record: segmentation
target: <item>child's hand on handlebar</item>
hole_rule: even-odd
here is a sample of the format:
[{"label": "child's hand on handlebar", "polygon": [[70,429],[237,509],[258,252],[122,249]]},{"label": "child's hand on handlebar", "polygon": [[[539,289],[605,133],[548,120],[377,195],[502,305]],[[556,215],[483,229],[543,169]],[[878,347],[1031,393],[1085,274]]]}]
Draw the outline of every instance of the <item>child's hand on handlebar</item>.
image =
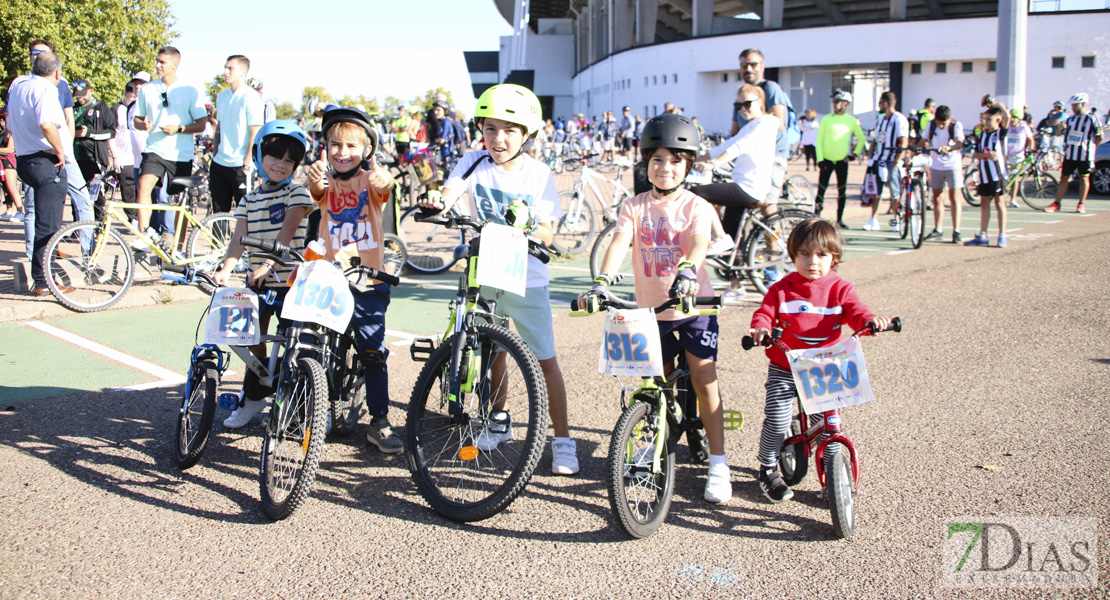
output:
[{"label": "child's hand on handlebar", "polygon": [[753,328],[749,330],[748,335],[751,336],[755,345],[759,346],[763,345],[764,341],[769,338],[771,332],[768,329],[762,328],[757,329]]},{"label": "child's hand on handlebar", "polygon": [[216,284],[220,286],[226,286],[231,272],[231,267],[221,269],[213,274],[213,279]]},{"label": "child's hand on handlebar", "polygon": [[691,262],[685,261],[678,265],[678,273],[672,285],[672,290],[676,296],[692,296],[696,295],[699,288],[695,266]]},{"label": "child's hand on handlebar", "polygon": [[444,204],[441,191],[435,190],[429,190],[426,194],[418,199],[418,205],[424,208],[438,210],[443,210]]},{"label": "child's hand on handlebar", "polygon": [[274,270],[272,266],[264,262],[256,269],[251,272],[247,281],[249,287],[260,287],[264,286],[268,278],[274,274]]},{"label": "child's hand on handlebar", "polygon": [[886,330],[890,327],[892,320],[890,319],[877,317],[873,317],[865,323],[865,325],[871,326],[874,332],[881,332]]}]

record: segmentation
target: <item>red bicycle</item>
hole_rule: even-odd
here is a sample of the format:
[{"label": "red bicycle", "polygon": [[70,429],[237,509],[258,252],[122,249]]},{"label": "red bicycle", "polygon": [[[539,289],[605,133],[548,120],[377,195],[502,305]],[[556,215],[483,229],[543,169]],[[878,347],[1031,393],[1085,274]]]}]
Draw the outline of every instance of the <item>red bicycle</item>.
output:
[{"label": "red bicycle", "polygon": [[[860,469],[856,446],[844,433],[842,415],[839,408],[812,415],[806,413],[800,398],[797,394],[795,398],[796,413],[792,419],[790,435],[784,440],[778,465],[784,481],[789,487],[800,483],[808,472],[808,458],[814,455],[818,478],[824,492],[822,496],[828,500],[835,535],[841,538],[850,537],[854,530],[855,519],[854,498],[859,490]],[[764,340],[763,346],[774,344],[786,352],[790,350],[781,340],[783,331],[781,327],[772,328],[771,338]],[[848,372],[829,379],[829,385],[840,378],[848,386],[853,376],[859,378],[854,363]],[[903,326],[899,317],[895,317],[886,331],[900,332]],[[871,326],[866,326],[852,334],[852,338],[876,333]],[[756,345],[750,335],[742,338],[742,347],[748,351]],[[824,454],[830,443],[839,443],[845,451]],[[804,377],[804,382],[808,389],[810,380]],[[803,423],[809,426],[803,431]]]}]

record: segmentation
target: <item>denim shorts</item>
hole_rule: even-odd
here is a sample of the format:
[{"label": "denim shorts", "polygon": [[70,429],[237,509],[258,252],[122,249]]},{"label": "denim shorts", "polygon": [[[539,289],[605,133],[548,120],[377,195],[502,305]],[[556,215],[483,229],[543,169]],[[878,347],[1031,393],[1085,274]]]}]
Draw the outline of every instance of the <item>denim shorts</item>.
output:
[{"label": "denim shorts", "polygon": [[512,320],[520,336],[531,349],[539,361],[556,357],[553,329],[553,325],[548,286],[526,288],[526,295],[522,297],[515,294],[486,286],[481,286],[480,295],[496,302],[495,314],[508,317]]}]

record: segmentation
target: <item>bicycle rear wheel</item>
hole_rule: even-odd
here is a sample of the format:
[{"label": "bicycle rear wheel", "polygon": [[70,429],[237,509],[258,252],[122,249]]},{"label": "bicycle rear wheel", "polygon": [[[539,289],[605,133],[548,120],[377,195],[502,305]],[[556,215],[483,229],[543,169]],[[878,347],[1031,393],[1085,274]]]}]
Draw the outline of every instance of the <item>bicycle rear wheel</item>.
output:
[{"label": "bicycle rear wheel", "polygon": [[[632,252],[628,251],[615,273],[610,273],[610,276],[623,275],[623,280],[610,286],[609,291],[615,296],[628,301],[634,301],[635,297],[634,280],[634,274],[632,262]],[[611,222],[595,237],[590,256],[590,262],[591,278],[597,277],[600,273],[604,257],[612,241],[614,235],[616,224]]]},{"label": "bicycle rear wheel", "polygon": [[970,205],[978,207],[981,201],[978,191],[979,178],[978,169],[973,166],[967,170],[964,178],[963,191],[964,198]]},{"label": "bicycle rear wheel", "polygon": [[282,382],[271,408],[262,445],[260,493],[264,512],[270,519],[280,520],[288,517],[302,505],[310,493],[325,443],[325,432],[328,408],[327,381],[322,367],[315,359],[300,357],[292,367],[293,373],[281,373]]},{"label": "bicycle rear wheel", "polygon": [[[421,494],[435,512],[453,521],[472,522],[492,517],[505,509],[526,487],[541,456],[547,429],[547,390],[539,364],[532,352],[516,334],[496,325],[481,324],[476,326],[477,348],[470,361],[464,353],[460,366],[460,379],[465,381],[470,368],[479,370],[474,376],[473,392],[464,392],[454,401],[450,398],[450,364],[454,338],[448,338],[434,351],[422,370],[413,389],[406,422],[405,449],[411,473]],[[509,437],[494,441],[485,433],[495,402],[502,402],[510,417]],[[458,416],[452,414],[453,403],[458,402]],[[491,449],[482,451],[480,443]]]},{"label": "bicycle rear wheel", "polygon": [[563,215],[556,224],[554,233],[553,248],[560,253],[578,254],[590,248],[590,244],[595,234],[596,230],[594,209],[586,196],[580,192],[572,190],[567,190],[559,193],[559,200],[562,207]]},{"label": "bicycle rear wheel", "polygon": [[[50,239],[45,250],[43,265],[46,282],[53,295],[66,307],[79,312],[93,312],[105,309],[119,301],[129,288],[134,278],[134,259],[131,250],[119,233],[100,222],[92,221],[82,221],[64,226]],[[81,243],[82,237],[89,241]]]},{"label": "bicycle rear wheel", "polygon": [[[780,471],[784,481],[788,486],[795,486],[804,479],[808,471],[808,462],[805,452],[806,442],[800,442],[788,445],[784,444],[780,452],[779,465]],[[791,421],[790,438],[803,432],[799,414],[795,414]]]},{"label": "bicycle rear wheel", "polygon": [[400,276],[408,260],[408,253],[406,248],[400,237],[392,234],[384,234],[383,239],[383,271],[396,276]]},{"label": "bicycle rear wheel", "polygon": [[1029,207],[1038,210],[1043,210],[1055,202],[1055,198],[1058,188],[1058,182],[1055,176],[1043,171],[1034,171],[1023,176],[1018,185],[1018,189],[1022,199]]},{"label": "bicycle rear wheel", "polygon": [[843,450],[825,457],[826,471],[826,490],[835,536],[842,538],[851,537],[854,531],[855,512],[852,473],[850,459],[847,450]]},{"label": "bicycle rear wheel", "polygon": [[909,236],[914,249],[919,249],[923,242],[925,235],[925,204],[924,188],[921,182],[916,180],[912,183],[911,196],[907,198],[908,202],[908,222],[902,227],[909,231]]},{"label": "bicycle rear wheel", "polygon": [[183,402],[179,412],[175,441],[175,459],[179,468],[183,470],[194,466],[199,460],[206,446],[214,418],[217,401],[216,395],[219,380],[218,371],[213,363],[205,361],[192,365],[183,395]]},{"label": "bicycle rear wheel", "polygon": [[813,206],[814,193],[810,181],[804,176],[799,174],[788,177],[784,190],[784,195],[788,203],[795,206]]},{"label": "bicycle rear wheel", "polygon": [[414,207],[404,214],[400,223],[399,237],[403,240],[407,253],[406,266],[417,273],[434,274],[446,271],[455,264],[454,251],[458,245],[465,243],[463,230],[453,230],[441,225],[417,222],[415,218],[421,207]]},{"label": "bicycle rear wheel", "polygon": [[[199,271],[212,274],[220,268],[234,233],[236,217],[230,213],[217,213],[207,217],[201,222],[201,226],[192,228],[186,242],[186,257],[192,267]],[[249,265],[249,255],[245,251],[235,272],[244,278],[240,284],[245,285],[245,279],[250,270]],[[198,283],[205,292],[210,293],[215,289],[198,278]]]},{"label": "bicycle rear wheel", "polygon": [[669,440],[663,440],[664,447],[658,472],[653,469],[654,455],[659,437],[665,434],[657,427],[658,413],[652,405],[639,400],[624,410],[616,425],[610,444],[607,462],[608,496],[619,526],[632,538],[644,538],[655,532],[663,523],[669,510],[674,490],[674,449]]},{"label": "bicycle rear wheel", "polygon": [[766,228],[756,225],[748,234],[744,244],[745,266],[751,268],[745,273],[760,294],[764,294],[771,285],[796,269],[790,259],[787,250],[786,244],[792,230],[812,215],[803,211],[785,211],[767,218],[764,224]]}]

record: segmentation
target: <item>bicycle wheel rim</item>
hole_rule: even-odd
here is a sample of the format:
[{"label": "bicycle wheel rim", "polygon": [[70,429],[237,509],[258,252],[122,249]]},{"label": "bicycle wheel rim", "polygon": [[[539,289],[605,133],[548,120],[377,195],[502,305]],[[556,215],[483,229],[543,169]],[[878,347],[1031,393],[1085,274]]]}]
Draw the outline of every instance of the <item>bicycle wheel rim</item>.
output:
[{"label": "bicycle wheel rim", "polygon": [[297,362],[293,375],[281,386],[273,404],[264,440],[262,478],[264,506],[276,508],[266,512],[272,518],[284,518],[304,499],[315,476],[316,465],[323,447],[326,421],[326,393],[322,367],[310,359],[300,358]]},{"label": "bicycle wheel rim", "polygon": [[608,478],[610,502],[621,527],[631,536],[641,538],[651,534],[661,526],[669,509],[673,494],[674,476],[674,456],[665,440],[659,470],[652,468],[657,444],[665,433],[657,428],[655,422],[657,415],[646,402],[638,402],[626,410],[619,419],[611,440],[608,459]]},{"label": "bicycle wheel rim", "polygon": [[455,264],[454,255],[455,248],[464,242],[463,233],[459,230],[449,229],[441,225],[417,222],[415,217],[420,208],[412,209],[403,216],[400,225],[399,237],[404,243],[407,253],[407,266],[415,272],[431,274],[443,272],[451,268]]},{"label": "bicycle wheel rim", "polygon": [[127,291],[134,278],[134,260],[131,249],[117,232],[100,223],[89,221],[84,221],[65,226],[52,237],[44,253],[44,274],[48,287],[62,304],[73,310],[81,312],[94,312],[110,307],[120,300]]},{"label": "bicycle wheel rim", "polygon": [[[186,257],[191,267],[203,272],[211,273],[217,270],[222,263],[234,234],[236,217],[229,213],[219,213],[209,216],[201,222],[201,226],[190,231],[186,246]],[[242,276],[244,281],[249,270],[249,254],[244,251],[234,272]]]},{"label": "bicycle wheel rim", "polygon": [[384,271],[395,276],[400,276],[408,260],[408,255],[407,250],[399,237],[392,234],[385,234],[383,241],[383,255]]},{"label": "bicycle wheel rim", "polygon": [[590,244],[595,232],[595,217],[593,209],[586,197],[572,190],[560,192],[559,197],[563,212],[563,216],[557,222],[553,238],[557,247],[574,254],[578,254],[590,248]]},{"label": "bicycle wheel rim", "polygon": [[753,228],[748,235],[745,252],[746,266],[751,268],[746,273],[760,294],[765,294],[771,285],[795,270],[794,263],[790,260],[786,245],[789,236],[795,227],[805,220],[801,215],[784,214],[769,219],[766,225],[770,232],[760,227]]},{"label": "bicycle wheel rim", "polygon": [[1024,176],[1019,185],[1022,200],[1031,208],[1042,211],[1055,202],[1055,197],[1058,190],[1058,183],[1055,177],[1048,173],[1038,172]]}]

